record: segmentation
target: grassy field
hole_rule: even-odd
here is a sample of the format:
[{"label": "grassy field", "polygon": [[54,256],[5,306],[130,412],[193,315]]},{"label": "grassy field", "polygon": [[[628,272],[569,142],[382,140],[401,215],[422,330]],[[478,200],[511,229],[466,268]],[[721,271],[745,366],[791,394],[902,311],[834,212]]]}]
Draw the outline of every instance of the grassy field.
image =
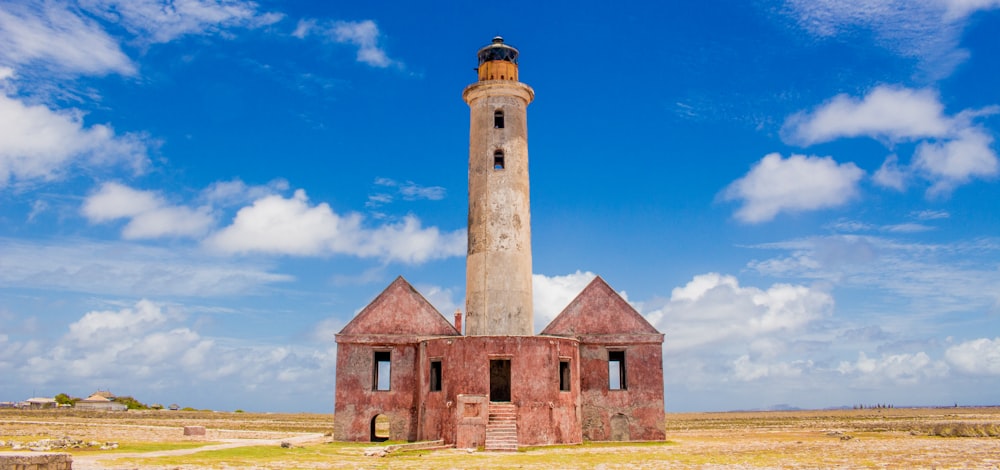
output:
[{"label": "grassy field", "polygon": [[[434,451],[397,451],[382,457],[365,456],[368,449],[389,444],[332,442],[332,415],[181,412],[84,413],[69,411],[28,411],[0,410],[0,441],[24,443],[44,438],[70,437],[81,440],[114,441],[121,445],[114,451],[74,450],[74,469],[149,468],[189,470],[215,468],[300,469],[331,468],[515,468],[538,469],[575,468],[926,468],[999,469],[1000,461],[1000,408],[947,408],[667,414],[667,441],[652,443],[587,443],[576,446],[524,448],[514,453],[491,453],[450,449]],[[206,436],[182,436],[182,426],[201,425],[209,429]]]}]

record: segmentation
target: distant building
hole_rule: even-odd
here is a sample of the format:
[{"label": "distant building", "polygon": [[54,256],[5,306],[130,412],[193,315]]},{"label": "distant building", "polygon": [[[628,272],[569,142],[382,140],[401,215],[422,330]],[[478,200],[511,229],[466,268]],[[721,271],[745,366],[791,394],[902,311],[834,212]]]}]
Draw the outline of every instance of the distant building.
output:
[{"label": "distant building", "polygon": [[35,397],[37,398],[31,398],[25,401],[27,408],[32,409],[45,409],[56,408],[57,404],[56,400],[53,398]]},{"label": "distant building", "polygon": [[[75,408],[82,410],[111,411],[127,411],[127,405],[113,401],[99,392],[98,392],[83,400],[76,401]],[[110,392],[105,393],[110,394]]]},{"label": "distant building", "polygon": [[662,346],[664,337],[601,278],[594,279],[539,335],[533,335],[532,262],[529,199],[526,109],[535,92],[518,80],[518,51],[498,37],[479,51],[478,81],[467,87],[462,96],[471,109],[469,171],[468,239],[466,269],[466,327],[463,335],[460,311],[452,324],[400,276],[337,334],[337,354],[334,437],[341,441],[440,440],[460,448],[484,447],[488,450],[515,450],[518,446],[580,443],[584,440],[661,440],[665,439]]}]

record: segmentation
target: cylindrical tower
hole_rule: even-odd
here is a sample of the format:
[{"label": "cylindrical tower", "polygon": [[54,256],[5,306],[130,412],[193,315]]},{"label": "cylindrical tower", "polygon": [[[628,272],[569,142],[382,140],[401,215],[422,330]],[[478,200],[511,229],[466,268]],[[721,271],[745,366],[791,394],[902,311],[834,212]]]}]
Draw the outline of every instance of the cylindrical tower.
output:
[{"label": "cylindrical tower", "polygon": [[532,88],[518,81],[518,49],[506,44],[499,35],[488,45],[479,50],[478,82],[465,87],[463,98],[471,108],[470,133],[468,239],[466,295],[466,335],[533,335],[532,270],[526,108],[535,95]]}]

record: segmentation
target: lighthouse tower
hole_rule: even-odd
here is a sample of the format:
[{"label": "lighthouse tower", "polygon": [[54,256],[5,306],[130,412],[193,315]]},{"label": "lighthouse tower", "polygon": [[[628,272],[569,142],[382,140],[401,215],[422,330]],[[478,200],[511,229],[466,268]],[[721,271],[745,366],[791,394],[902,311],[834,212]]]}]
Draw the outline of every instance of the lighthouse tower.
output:
[{"label": "lighthouse tower", "polygon": [[526,108],[535,97],[532,88],[518,81],[518,50],[496,36],[491,43],[478,51],[478,81],[464,89],[463,98],[470,107],[468,243],[466,278],[466,334],[471,336],[490,335],[533,335],[532,286],[532,267]]}]

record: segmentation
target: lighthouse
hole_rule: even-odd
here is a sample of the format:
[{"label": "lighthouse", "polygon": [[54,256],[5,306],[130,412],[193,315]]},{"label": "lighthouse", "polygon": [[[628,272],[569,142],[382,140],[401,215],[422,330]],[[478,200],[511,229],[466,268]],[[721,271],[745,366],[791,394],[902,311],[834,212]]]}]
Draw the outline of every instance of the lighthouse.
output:
[{"label": "lighthouse", "polygon": [[518,80],[518,50],[496,36],[491,43],[478,51],[478,81],[465,88],[462,96],[470,108],[469,174],[468,179],[468,247],[466,267],[466,334],[475,336],[486,335],[533,335],[531,230],[527,126],[527,108],[535,96],[532,88]]},{"label": "lighthouse", "polygon": [[533,334],[531,226],[527,129],[527,108],[535,96],[531,87],[519,81],[518,50],[498,36],[478,51],[477,80],[463,90],[462,96],[470,109],[468,170],[468,244],[466,270],[466,315],[464,335],[459,311],[451,323],[401,275],[336,334],[337,350],[334,439],[349,441],[434,441],[459,448],[511,451],[519,447],[615,440],[661,440],[665,439],[662,352],[664,336],[600,277],[595,278],[538,335]]}]

